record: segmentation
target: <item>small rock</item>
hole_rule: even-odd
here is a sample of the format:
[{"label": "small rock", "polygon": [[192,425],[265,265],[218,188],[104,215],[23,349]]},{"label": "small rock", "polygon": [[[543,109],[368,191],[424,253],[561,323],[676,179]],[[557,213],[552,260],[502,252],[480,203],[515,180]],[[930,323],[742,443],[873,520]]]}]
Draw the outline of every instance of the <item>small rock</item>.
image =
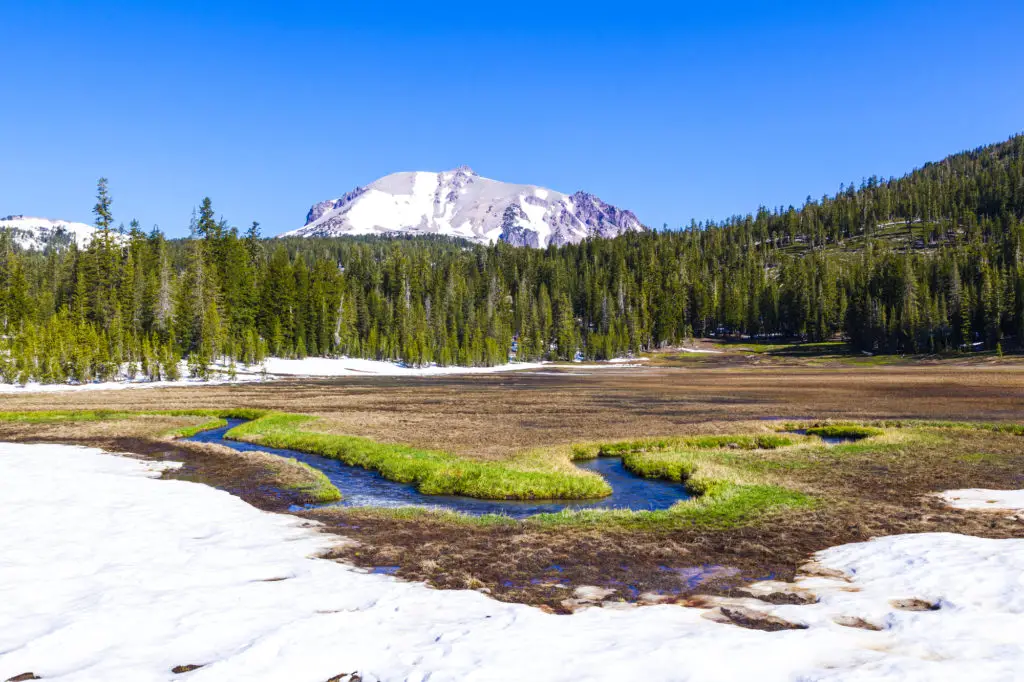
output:
[{"label": "small rock", "polygon": [[841,626],[857,628],[873,631],[882,631],[882,627],[869,622],[859,617],[845,616],[839,616],[834,619],[834,622]]}]

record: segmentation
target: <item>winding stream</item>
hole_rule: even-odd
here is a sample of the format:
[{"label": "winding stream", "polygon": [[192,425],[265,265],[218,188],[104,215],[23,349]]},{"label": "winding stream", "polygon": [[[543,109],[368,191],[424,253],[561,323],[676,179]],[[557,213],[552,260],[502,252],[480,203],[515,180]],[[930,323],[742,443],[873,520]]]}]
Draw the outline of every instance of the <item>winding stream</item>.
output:
[{"label": "winding stream", "polygon": [[226,432],[246,421],[239,419],[228,419],[228,426],[201,432],[184,440],[222,445],[240,451],[261,451],[295,459],[322,471],[342,493],[343,501],[334,504],[345,506],[373,506],[382,507],[415,506],[438,507],[475,515],[495,513],[517,518],[569,509],[603,508],[607,509],[657,510],[666,509],[676,502],[691,498],[684,486],[678,483],[639,477],[628,472],[619,457],[604,457],[576,463],[582,469],[598,473],[611,485],[613,492],[607,497],[591,500],[489,500],[458,496],[420,494],[413,485],[390,481],[376,472],[345,464],[338,460],[292,450],[270,448],[257,444],[224,439]]}]

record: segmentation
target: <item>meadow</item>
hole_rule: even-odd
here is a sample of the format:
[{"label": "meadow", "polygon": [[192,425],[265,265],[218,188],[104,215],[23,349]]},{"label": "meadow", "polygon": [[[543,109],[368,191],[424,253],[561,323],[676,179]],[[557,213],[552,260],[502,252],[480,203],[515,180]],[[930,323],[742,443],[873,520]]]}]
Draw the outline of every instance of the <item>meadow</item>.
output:
[{"label": "meadow", "polygon": [[[175,440],[231,416],[254,418],[233,437],[333,456],[415,484],[423,491],[502,497],[530,496],[581,497],[600,494],[602,481],[573,467],[574,459],[617,455],[634,474],[680,481],[695,498],[658,512],[584,511],[542,515],[523,521],[412,509],[316,508],[297,513],[325,524],[326,529],[359,542],[339,545],[335,557],[442,587],[484,589],[496,597],[564,611],[567,589],[579,585],[600,585],[612,591],[611,599],[684,602],[697,593],[733,594],[758,577],[789,578],[818,549],[881,535],[928,531],[951,531],[991,537],[1021,537],[1020,523],[999,516],[950,510],[931,494],[952,488],[1024,488],[1024,448],[1018,416],[1024,413],[1024,366],[1008,362],[991,367],[920,364],[857,368],[704,366],[687,364],[628,369],[557,367],[541,372],[465,377],[300,380],[199,388],[10,396],[0,417],[0,439],[90,444],[149,457],[184,461],[184,468],[168,475],[218,486],[270,511],[332,499],[331,490],[297,462]],[[818,435],[859,439],[827,446]]]}]

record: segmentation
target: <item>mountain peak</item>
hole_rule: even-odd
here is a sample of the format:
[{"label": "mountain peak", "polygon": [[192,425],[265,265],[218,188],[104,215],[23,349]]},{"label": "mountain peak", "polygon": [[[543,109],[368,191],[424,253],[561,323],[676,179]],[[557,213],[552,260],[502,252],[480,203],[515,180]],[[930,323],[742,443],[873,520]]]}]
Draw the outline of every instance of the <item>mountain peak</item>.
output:
[{"label": "mountain peak", "polygon": [[590,236],[613,237],[624,232],[646,230],[632,212],[611,205],[584,191],[570,195],[537,186],[501,182],[480,176],[467,165],[443,172],[398,172],[383,177],[363,187],[358,187],[337,198],[314,204],[307,214],[305,227],[279,236],[328,237],[375,234],[435,234],[459,237],[480,243],[490,243],[500,240],[519,246],[543,247],[578,242]]}]

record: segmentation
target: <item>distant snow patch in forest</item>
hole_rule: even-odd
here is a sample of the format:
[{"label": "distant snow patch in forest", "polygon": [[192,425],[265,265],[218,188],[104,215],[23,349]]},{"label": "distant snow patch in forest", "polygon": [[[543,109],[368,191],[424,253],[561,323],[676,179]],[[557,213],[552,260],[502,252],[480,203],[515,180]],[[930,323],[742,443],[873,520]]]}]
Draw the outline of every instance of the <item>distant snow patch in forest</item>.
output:
[{"label": "distant snow patch in forest", "polygon": [[[531,370],[560,366],[578,368],[618,368],[641,367],[646,358],[620,358],[600,363],[558,365],[548,362],[515,362],[489,367],[439,366],[433,364],[417,367],[394,362],[342,357],[338,358],[310,357],[295,359],[270,357],[261,364],[236,366],[236,377],[230,377],[226,365],[212,364],[209,379],[188,378],[172,381],[153,381],[123,378],[117,381],[55,384],[44,384],[29,382],[25,385],[0,383],[0,394],[38,393],[153,388],[197,387],[223,385],[229,383],[265,381],[288,377],[322,378],[352,376],[383,376],[410,377],[483,374]],[[181,361],[180,373],[183,378],[188,375],[187,361]]]},{"label": "distant snow patch in forest", "polygon": [[472,367],[450,366],[443,367],[435,365],[416,367],[392,362],[342,357],[338,358],[308,357],[301,359],[269,358],[263,363],[268,374],[283,376],[296,376],[319,377],[369,375],[388,376],[424,376],[466,374],[483,374],[534,369],[544,366],[545,363],[512,363],[490,367]]},{"label": "distant snow patch in forest", "polygon": [[207,379],[188,377],[189,372],[187,362],[183,360],[179,364],[179,376],[188,378],[154,381],[143,378],[129,378],[123,375],[120,379],[109,381],[96,381],[77,383],[65,383],[43,384],[32,380],[26,384],[14,383],[0,383],[0,395],[11,394],[44,393],[137,389],[216,386],[226,384],[259,381],[264,377],[257,371],[250,371],[238,367],[235,378],[230,377],[226,367],[221,365],[212,365]]}]

